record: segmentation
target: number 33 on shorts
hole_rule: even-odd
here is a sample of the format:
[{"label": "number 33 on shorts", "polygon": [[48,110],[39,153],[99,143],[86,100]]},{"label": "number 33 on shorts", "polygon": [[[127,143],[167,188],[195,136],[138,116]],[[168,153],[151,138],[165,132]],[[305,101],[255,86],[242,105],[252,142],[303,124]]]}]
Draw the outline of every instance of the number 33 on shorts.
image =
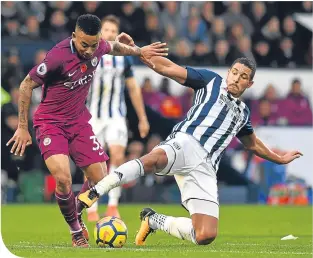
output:
[{"label": "number 33 on shorts", "polygon": [[92,136],[90,136],[90,138],[93,142],[94,146],[92,149],[94,150],[92,151],[98,151],[99,149],[99,155],[103,155],[104,151],[102,147],[98,141],[97,140],[96,136],[94,135]]}]

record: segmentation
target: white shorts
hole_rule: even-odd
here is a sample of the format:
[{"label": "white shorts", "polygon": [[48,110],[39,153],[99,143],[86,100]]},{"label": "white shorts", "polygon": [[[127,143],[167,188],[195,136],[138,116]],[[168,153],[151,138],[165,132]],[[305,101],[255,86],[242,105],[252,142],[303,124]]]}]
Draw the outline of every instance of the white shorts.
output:
[{"label": "white shorts", "polygon": [[169,136],[167,140],[154,148],[161,148],[166,152],[168,160],[168,165],[163,170],[156,173],[158,175],[174,175],[175,178],[181,193],[181,200],[184,207],[188,210],[191,215],[197,213],[206,214],[218,218],[219,214],[219,210],[218,193],[216,173],[211,163],[210,159],[208,159],[208,152],[202,147],[198,141],[188,134],[179,132]]},{"label": "white shorts", "polygon": [[92,118],[89,122],[92,126],[94,132],[97,138],[100,143],[105,143],[109,145],[119,145],[125,147],[127,146],[128,138],[128,132],[126,124],[126,119],[124,118],[110,119],[103,119]]}]

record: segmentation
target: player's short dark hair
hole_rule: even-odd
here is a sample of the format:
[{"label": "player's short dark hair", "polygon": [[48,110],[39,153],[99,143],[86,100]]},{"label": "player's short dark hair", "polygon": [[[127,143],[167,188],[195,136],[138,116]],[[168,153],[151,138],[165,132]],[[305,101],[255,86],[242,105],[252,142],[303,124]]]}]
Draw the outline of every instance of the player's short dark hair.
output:
[{"label": "player's short dark hair", "polygon": [[103,23],[108,22],[110,22],[114,24],[119,28],[120,26],[120,20],[117,16],[113,15],[109,15],[105,16],[102,20],[102,26],[103,24]]},{"label": "player's short dark hair", "polygon": [[101,22],[99,18],[97,16],[89,14],[86,14],[79,16],[76,23],[76,27],[77,27],[85,33],[85,34],[93,36],[98,34],[101,30]]},{"label": "player's short dark hair", "polygon": [[242,58],[237,58],[233,63],[231,67],[231,68],[237,63],[243,64],[244,65],[250,69],[251,69],[250,80],[250,81],[253,80],[256,70],[256,63],[252,60],[248,58],[244,57],[240,57]]}]

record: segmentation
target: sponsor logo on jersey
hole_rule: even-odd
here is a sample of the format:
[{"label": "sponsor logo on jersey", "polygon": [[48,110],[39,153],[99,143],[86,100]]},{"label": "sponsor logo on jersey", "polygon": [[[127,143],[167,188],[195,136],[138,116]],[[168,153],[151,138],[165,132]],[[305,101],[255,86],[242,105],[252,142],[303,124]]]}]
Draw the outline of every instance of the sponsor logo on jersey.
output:
[{"label": "sponsor logo on jersey", "polygon": [[96,66],[98,62],[98,59],[99,58],[95,57],[91,60],[92,67],[93,65],[95,67]]},{"label": "sponsor logo on jersey", "polygon": [[51,141],[51,138],[47,137],[48,138],[45,138],[43,142],[44,146],[46,146],[50,145]]}]

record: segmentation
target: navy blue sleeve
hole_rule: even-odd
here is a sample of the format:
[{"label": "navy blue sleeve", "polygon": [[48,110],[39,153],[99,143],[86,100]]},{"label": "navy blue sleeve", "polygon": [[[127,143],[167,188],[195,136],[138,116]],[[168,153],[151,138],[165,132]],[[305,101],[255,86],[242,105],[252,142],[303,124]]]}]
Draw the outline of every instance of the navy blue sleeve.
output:
[{"label": "navy blue sleeve", "polygon": [[134,76],[133,70],[132,67],[133,62],[132,57],[128,56],[125,56],[124,63],[125,61],[125,66],[124,75],[126,79]]},{"label": "navy blue sleeve", "polygon": [[190,67],[186,67],[187,71],[187,78],[184,84],[183,85],[194,89],[196,90],[204,87],[214,78],[218,76],[220,76],[214,72],[207,69],[197,69]]},{"label": "navy blue sleeve", "polygon": [[239,138],[247,135],[251,135],[254,131],[253,127],[252,126],[250,118],[249,118],[245,125],[242,128],[237,134],[236,137],[240,137]]}]

